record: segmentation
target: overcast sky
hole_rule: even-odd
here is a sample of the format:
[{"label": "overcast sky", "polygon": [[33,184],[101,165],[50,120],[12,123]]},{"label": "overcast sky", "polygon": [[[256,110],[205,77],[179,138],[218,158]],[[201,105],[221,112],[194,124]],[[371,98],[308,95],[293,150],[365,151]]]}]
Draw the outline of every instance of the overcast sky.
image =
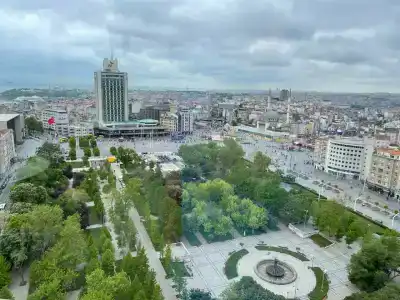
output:
[{"label": "overcast sky", "polygon": [[95,70],[100,69],[103,57],[109,56],[112,43],[115,56],[119,59],[120,69],[129,73],[130,86],[165,87],[213,89],[248,89],[291,88],[297,90],[341,91],[362,92],[385,91],[400,92],[400,0],[112,0],[0,0],[0,86],[44,86],[49,85],[91,87]]}]

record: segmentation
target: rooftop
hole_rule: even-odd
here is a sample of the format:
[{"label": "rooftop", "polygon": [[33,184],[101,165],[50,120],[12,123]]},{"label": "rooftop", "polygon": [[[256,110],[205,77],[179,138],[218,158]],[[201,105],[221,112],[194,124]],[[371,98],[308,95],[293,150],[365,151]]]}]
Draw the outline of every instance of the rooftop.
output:
[{"label": "rooftop", "polygon": [[400,150],[396,149],[386,148],[379,148],[375,151],[379,154],[386,154],[392,156],[400,156]]},{"label": "rooftop", "polygon": [[0,114],[0,122],[7,122],[19,116],[19,114]]}]

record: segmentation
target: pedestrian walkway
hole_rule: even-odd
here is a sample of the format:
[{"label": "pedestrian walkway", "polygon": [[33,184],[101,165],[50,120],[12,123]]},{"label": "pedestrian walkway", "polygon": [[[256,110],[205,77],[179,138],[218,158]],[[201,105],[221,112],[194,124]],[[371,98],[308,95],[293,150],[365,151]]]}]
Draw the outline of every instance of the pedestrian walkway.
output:
[{"label": "pedestrian walkway", "polygon": [[[177,299],[175,290],[171,286],[171,281],[166,279],[166,273],[160,261],[158,252],[154,248],[150,238],[147,232],[135,207],[130,209],[129,215],[133,221],[136,228],[141,246],[145,249],[146,255],[148,259],[150,268],[153,269],[156,275],[156,279],[162,291],[164,298],[169,300],[173,300]],[[117,178],[122,176],[122,172],[119,165],[114,163],[110,165],[113,172]],[[118,180],[116,183],[118,190],[122,189],[121,183]]]}]

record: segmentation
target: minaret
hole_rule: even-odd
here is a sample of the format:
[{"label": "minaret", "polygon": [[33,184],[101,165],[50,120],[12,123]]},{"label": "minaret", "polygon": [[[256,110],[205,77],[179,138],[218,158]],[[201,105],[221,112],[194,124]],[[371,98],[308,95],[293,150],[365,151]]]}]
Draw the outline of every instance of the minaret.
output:
[{"label": "minaret", "polygon": [[269,89],[269,92],[267,104],[267,110],[270,111],[271,109],[271,89]]},{"label": "minaret", "polygon": [[289,124],[290,122],[290,111],[291,95],[291,91],[290,89],[288,100],[287,114],[286,119],[286,123]]}]

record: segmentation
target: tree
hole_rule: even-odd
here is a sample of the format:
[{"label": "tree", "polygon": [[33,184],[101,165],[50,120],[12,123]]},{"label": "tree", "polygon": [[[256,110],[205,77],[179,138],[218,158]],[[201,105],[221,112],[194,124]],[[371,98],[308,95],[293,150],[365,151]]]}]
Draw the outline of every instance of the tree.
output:
[{"label": "tree", "polygon": [[12,188],[9,195],[10,199],[13,203],[18,202],[27,202],[35,204],[41,204],[46,202],[48,197],[47,194],[46,189],[42,186],[35,186],[34,184],[28,183],[19,183]]},{"label": "tree", "polygon": [[84,229],[89,225],[89,211],[87,205],[86,207],[86,202],[90,202],[90,198],[85,191],[78,189],[69,189],[61,195],[57,200],[57,203],[61,208],[63,210],[64,218],[74,215],[75,213],[79,213],[81,228]]},{"label": "tree", "polygon": [[65,294],[61,287],[61,283],[60,279],[55,278],[50,281],[41,284],[35,291],[35,292],[28,296],[28,300],[41,300],[45,299],[52,300],[64,299],[65,295]]},{"label": "tree", "polygon": [[91,149],[88,147],[87,147],[83,149],[84,151],[84,156],[89,157],[91,157],[92,153]]},{"label": "tree", "polygon": [[365,241],[360,251],[351,257],[349,268],[349,280],[356,285],[362,290],[369,292],[375,291],[383,287],[386,283],[391,281],[395,278],[400,275],[400,242],[397,236],[385,236],[378,238],[371,238]]},{"label": "tree", "polygon": [[5,259],[3,256],[0,256],[0,288],[7,287],[11,282],[10,274],[9,273],[10,269],[10,265]]},{"label": "tree", "polygon": [[[129,278],[125,272],[116,273],[115,275],[111,276],[107,276],[102,269],[97,269],[87,276],[86,279],[87,293],[82,299],[92,300],[99,299],[107,300],[110,299],[132,299],[132,295],[128,295],[131,293]],[[99,298],[95,298],[96,295]]]},{"label": "tree", "polygon": [[57,236],[60,232],[62,228],[63,214],[62,210],[59,206],[39,205],[34,208],[31,212],[25,214],[26,219],[26,223],[22,226],[27,228],[27,230],[30,234],[32,241],[31,251],[35,257],[41,257],[46,250],[55,243]]},{"label": "tree", "polygon": [[172,252],[170,244],[168,244],[166,248],[165,253],[163,259],[163,264],[164,268],[168,271],[170,269],[172,261]]},{"label": "tree", "polygon": [[390,300],[397,300],[399,296],[400,292],[400,285],[396,284],[389,284],[374,292],[370,293],[362,292],[356,293],[346,297],[344,300],[383,300],[381,299]]},{"label": "tree", "polygon": [[74,149],[75,151],[76,147],[76,138],[72,136],[73,137],[70,137],[68,141],[69,143],[70,150]]},{"label": "tree", "polygon": [[64,161],[60,146],[57,144],[50,143],[46,141],[43,145],[36,150],[36,155],[46,160],[50,163],[50,166],[57,166]]},{"label": "tree", "polygon": [[34,205],[34,204],[27,202],[16,202],[11,204],[10,211],[11,214],[21,214],[30,212],[33,209]]},{"label": "tree", "polygon": [[184,297],[185,294],[187,294],[187,282],[185,278],[180,274],[174,274],[173,278],[172,279],[175,286],[175,289],[178,294],[180,299],[182,299],[186,300]]},{"label": "tree", "polygon": [[75,148],[71,149],[69,151],[69,159],[71,160],[75,160],[77,159],[76,152]]},{"label": "tree", "polygon": [[210,292],[201,290],[199,289],[191,289],[189,293],[189,300],[216,300],[216,299],[212,297]]},{"label": "tree", "polygon": [[116,147],[113,146],[109,148],[111,149],[109,150],[112,155],[117,156],[118,153]]},{"label": "tree", "polygon": [[267,156],[263,154],[259,151],[257,151],[254,157],[253,161],[254,163],[252,164],[254,171],[257,174],[261,174],[267,171],[271,161],[271,159]]},{"label": "tree", "polygon": [[31,134],[34,132],[43,132],[43,126],[42,122],[41,122],[34,117],[32,116],[25,118],[25,125],[27,129],[29,134]]},{"label": "tree", "polygon": [[286,298],[282,296],[274,294],[274,293],[266,289],[265,289],[256,282],[254,280],[252,277],[244,276],[238,281],[231,284],[222,294],[221,299],[224,300],[249,300],[253,299],[262,300],[285,300]]},{"label": "tree", "polygon": [[93,148],[93,156],[100,156],[100,151],[98,147],[94,147],[96,148]]},{"label": "tree", "polygon": [[90,146],[93,148],[97,148],[97,142],[95,138],[93,137],[94,138],[90,139]]},{"label": "tree", "polygon": [[85,155],[82,159],[84,166],[89,166],[89,157]]},{"label": "tree", "polygon": [[4,299],[13,300],[15,299],[12,293],[7,287],[4,287],[0,289],[0,299]]},{"label": "tree", "polygon": [[104,272],[107,276],[111,276],[114,274],[115,270],[115,260],[113,251],[109,249],[106,250],[106,251],[102,253],[101,262],[101,266]]}]

